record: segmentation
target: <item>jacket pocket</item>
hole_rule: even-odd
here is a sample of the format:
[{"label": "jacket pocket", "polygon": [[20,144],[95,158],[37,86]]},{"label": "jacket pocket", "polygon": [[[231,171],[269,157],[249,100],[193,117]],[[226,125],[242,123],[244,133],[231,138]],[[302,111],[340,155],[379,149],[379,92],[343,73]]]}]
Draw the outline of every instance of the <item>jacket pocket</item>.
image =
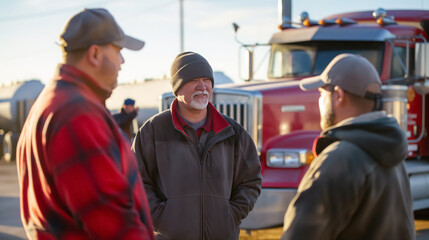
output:
[{"label": "jacket pocket", "polygon": [[166,205],[167,203],[167,201],[162,201],[157,204],[155,209],[152,213],[152,219],[154,227],[154,230],[157,231],[157,226],[158,228],[159,224],[162,220],[162,218],[164,215],[163,213]]},{"label": "jacket pocket", "polygon": [[158,225],[156,228],[157,232],[159,232],[161,236],[167,239],[199,239],[200,234],[201,222],[200,200],[200,196],[193,196],[191,197],[187,197],[171,199],[167,200],[165,207],[160,217]]},{"label": "jacket pocket", "polygon": [[204,202],[204,229],[203,229],[206,239],[233,239],[237,232],[240,223],[240,219],[237,219],[233,211],[228,199],[212,197],[205,197]]}]

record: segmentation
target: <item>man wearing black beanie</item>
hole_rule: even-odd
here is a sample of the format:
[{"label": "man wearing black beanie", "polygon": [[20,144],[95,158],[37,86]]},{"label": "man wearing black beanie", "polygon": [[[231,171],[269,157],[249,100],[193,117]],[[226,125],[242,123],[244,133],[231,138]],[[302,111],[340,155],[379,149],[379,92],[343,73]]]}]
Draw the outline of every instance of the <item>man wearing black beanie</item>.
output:
[{"label": "man wearing black beanie", "polygon": [[211,79],[212,89],[214,85],[213,72],[211,67],[205,58],[197,53],[191,52],[184,52],[179,54],[173,62],[171,68],[171,78],[170,82],[172,86],[173,93],[177,96],[177,91],[186,83],[196,78],[205,77]]},{"label": "man wearing black beanie", "polygon": [[214,84],[212,68],[204,57],[194,52],[185,52],[178,55],[171,65],[171,83],[173,92],[176,97],[170,108],[148,120],[138,132],[132,147],[141,166],[141,173],[147,194],[152,215],[156,239],[238,239],[241,221],[253,207],[261,191],[261,168],[256,148],[251,138],[239,123],[217,111],[210,101]]}]

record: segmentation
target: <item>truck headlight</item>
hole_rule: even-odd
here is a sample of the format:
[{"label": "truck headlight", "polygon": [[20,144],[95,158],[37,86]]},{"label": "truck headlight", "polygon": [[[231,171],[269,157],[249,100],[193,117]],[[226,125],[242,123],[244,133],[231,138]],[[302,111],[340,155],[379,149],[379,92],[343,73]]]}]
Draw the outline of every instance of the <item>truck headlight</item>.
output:
[{"label": "truck headlight", "polygon": [[310,164],[314,157],[311,151],[304,149],[270,149],[267,153],[267,166],[271,167],[286,168],[296,168],[308,164]]}]

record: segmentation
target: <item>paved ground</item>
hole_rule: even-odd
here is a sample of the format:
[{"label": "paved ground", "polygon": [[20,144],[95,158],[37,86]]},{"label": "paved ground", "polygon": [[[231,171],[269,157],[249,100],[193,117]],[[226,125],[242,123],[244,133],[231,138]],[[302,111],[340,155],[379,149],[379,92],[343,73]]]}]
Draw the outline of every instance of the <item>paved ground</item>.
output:
[{"label": "paved ground", "polygon": [[23,230],[19,215],[19,187],[18,182],[16,176],[16,170],[15,163],[11,164],[0,161],[0,239],[5,240],[11,240],[26,239],[26,236]]},{"label": "paved ground", "polygon": [[[21,240],[26,238],[19,216],[19,194],[18,190],[19,188],[17,180],[15,163],[8,163],[0,161],[0,240]],[[275,240],[280,238],[282,231],[282,227],[274,228],[248,232],[241,231],[240,236],[240,240]],[[429,211],[418,213],[418,217],[415,221],[417,240],[425,240],[429,239]]]}]

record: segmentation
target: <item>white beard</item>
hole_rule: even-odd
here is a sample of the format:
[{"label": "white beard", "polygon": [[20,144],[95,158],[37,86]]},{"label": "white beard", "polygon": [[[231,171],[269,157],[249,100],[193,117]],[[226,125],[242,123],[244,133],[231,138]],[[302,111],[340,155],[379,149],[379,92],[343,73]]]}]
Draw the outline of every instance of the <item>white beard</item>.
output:
[{"label": "white beard", "polygon": [[204,110],[207,106],[209,101],[209,97],[207,97],[207,99],[203,101],[194,101],[194,96],[201,94],[206,94],[207,96],[209,95],[207,91],[198,91],[192,94],[192,99],[190,103],[190,106],[195,109],[200,110]]}]

